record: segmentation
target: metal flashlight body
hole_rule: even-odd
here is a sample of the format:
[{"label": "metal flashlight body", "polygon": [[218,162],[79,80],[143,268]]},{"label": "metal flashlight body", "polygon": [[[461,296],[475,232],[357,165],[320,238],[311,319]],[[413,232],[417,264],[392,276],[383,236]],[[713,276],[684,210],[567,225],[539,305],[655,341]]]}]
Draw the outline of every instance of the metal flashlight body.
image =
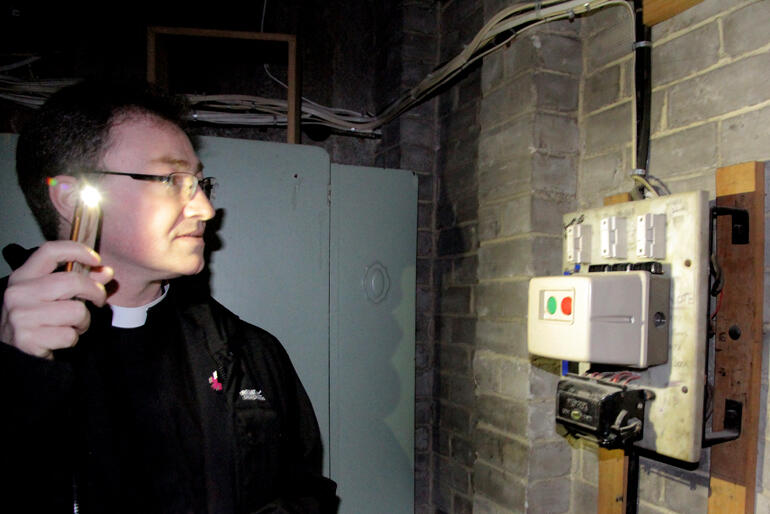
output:
[{"label": "metal flashlight body", "polygon": [[[84,244],[94,250],[100,234],[102,214],[100,205],[101,199],[101,195],[96,188],[88,184],[83,184],[80,189],[72,220],[70,240],[79,242]],[[77,262],[68,262],[66,265],[66,271],[73,271],[86,274],[90,271],[90,267]]]}]

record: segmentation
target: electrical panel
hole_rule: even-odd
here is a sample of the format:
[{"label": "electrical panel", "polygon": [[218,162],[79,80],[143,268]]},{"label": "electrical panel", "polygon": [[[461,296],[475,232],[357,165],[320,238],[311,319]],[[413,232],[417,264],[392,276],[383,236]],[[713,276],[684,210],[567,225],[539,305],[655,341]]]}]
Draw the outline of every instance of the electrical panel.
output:
[{"label": "electrical panel", "polygon": [[[605,429],[615,426],[617,435],[633,429],[635,445],[678,460],[697,463],[700,459],[703,425],[703,394],[705,385],[707,296],[709,268],[708,251],[708,195],[703,191],[672,195],[578,211],[564,216],[563,276],[538,277],[531,280],[528,326],[528,345],[531,353],[572,361],[602,364],[615,372],[568,378],[574,388],[560,387],[559,406],[576,405],[574,397],[582,391],[592,398],[582,411],[576,408],[556,414],[566,424],[592,426],[598,440],[613,440]],[[643,434],[636,424],[593,420],[593,412],[610,411],[608,406],[621,404],[620,397],[646,403],[636,414],[643,417]],[[597,395],[609,381],[618,383],[605,391],[601,401]]]}]

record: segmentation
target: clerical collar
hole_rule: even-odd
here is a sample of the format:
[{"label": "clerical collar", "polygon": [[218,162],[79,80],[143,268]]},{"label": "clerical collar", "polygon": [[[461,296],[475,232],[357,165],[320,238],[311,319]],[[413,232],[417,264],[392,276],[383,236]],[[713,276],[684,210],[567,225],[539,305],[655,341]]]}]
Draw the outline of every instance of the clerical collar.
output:
[{"label": "clerical collar", "polygon": [[113,313],[112,318],[112,326],[118,328],[137,328],[143,326],[147,319],[147,313],[149,309],[163,300],[166,296],[170,287],[169,283],[162,286],[162,294],[150,303],[136,307],[125,307],[110,305]]}]

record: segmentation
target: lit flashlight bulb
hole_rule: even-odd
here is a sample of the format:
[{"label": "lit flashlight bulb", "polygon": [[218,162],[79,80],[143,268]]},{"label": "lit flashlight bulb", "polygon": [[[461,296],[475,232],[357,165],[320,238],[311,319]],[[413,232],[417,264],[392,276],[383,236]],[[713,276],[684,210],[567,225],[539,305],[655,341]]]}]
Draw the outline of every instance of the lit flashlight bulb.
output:
[{"label": "lit flashlight bulb", "polygon": [[[95,248],[99,234],[101,223],[101,211],[100,207],[101,195],[96,188],[88,184],[84,184],[80,189],[72,221],[70,240],[80,242],[93,249]],[[74,271],[84,273],[90,272],[90,267],[77,262],[67,262],[66,271]]]},{"label": "lit flashlight bulb", "polygon": [[101,200],[101,195],[98,190],[94,187],[90,185],[85,185],[80,192],[80,197],[84,205],[91,208],[95,207],[99,207]]}]

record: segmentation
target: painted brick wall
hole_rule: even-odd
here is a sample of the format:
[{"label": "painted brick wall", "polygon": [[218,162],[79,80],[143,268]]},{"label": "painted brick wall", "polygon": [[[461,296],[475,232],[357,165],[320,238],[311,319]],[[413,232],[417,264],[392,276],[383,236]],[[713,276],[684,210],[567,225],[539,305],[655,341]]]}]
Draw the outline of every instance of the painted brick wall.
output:
[{"label": "painted brick wall", "polygon": [[[704,0],[704,2],[653,28],[653,64],[652,131],[650,173],[664,181],[673,192],[706,189],[714,197],[714,173],[717,168],[741,162],[770,159],[770,34],[770,2],[753,0]],[[612,7],[584,19],[582,29],[584,72],[581,85],[580,108],[581,155],[578,179],[578,204],[585,207],[600,207],[603,196],[628,190],[632,185],[627,173],[632,167],[632,128],[633,63],[630,51],[633,29],[629,13],[621,7]],[[642,458],[640,477],[640,513],[706,512],[708,500],[708,452],[704,452],[700,468],[693,473]],[[573,452],[572,512],[579,513],[596,510],[596,449],[578,446]],[[770,486],[766,434],[767,351],[765,353],[761,424],[760,455],[756,512],[770,512]],[[765,321],[770,320],[766,296]]]}]

